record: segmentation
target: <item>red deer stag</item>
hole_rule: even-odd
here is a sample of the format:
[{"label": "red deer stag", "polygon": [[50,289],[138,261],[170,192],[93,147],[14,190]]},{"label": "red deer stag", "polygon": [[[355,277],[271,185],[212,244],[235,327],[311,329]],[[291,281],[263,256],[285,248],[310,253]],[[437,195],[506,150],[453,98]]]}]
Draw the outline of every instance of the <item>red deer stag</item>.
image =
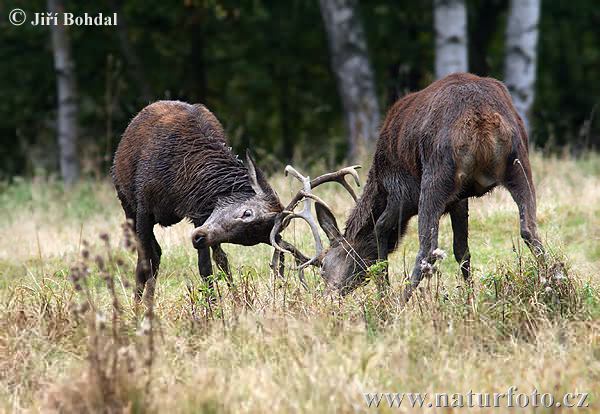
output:
[{"label": "red deer stag", "polygon": [[[339,230],[334,216],[323,202],[316,201],[317,220],[330,241],[330,248],[324,252],[317,246],[320,257],[312,262],[322,265],[322,273],[329,286],[344,294],[364,283],[366,270],[373,263],[387,258],[405,232],[409,219],[418,214],[419,250],[411,277],[411,282],[404,292],[404,299],[408,300],[426,272],[430,271],[438,256],[438,222],[444,213],[449,213],[454,234],[453,245],[454,255],[466,280],[470,278],[470,255],[468,245],[468,198],[482,196],[499,184],[507,188],[518,206],[522,238],[536,256],[542,258],[544,251],[536,230],[536,199],[528,155],[528,139],[522,120],[515,110],[506,87],[500,81],[459,72],[437,81],[421,91],[407,95],[395,103],[389,111],[383,124],[364,192],[351,212],[343,235]],[[273,246],[279,251],[286,251],[274,240]]]},{"label": "red deer stag", "polygon": [[[279,198],[248,154],[245,166],[226,144],[226,135],[220,122],[205,106],[173,101],[159,101],[148,106],[137,114],[126,129],[116,152],[112,169],[113,181],[126,216],[131,221],[139,241],[135,298],[140,300],[148,280],[154,280],[159,270],[161,249],[153,233],[154,225],[170,226],[187,217],[196,227],[192,234],[192,242],[197,251],[199,272],[211,284],[212,267],[209,248],[218,267],[223,270],[231,281],[227,257],[219,244],[224,243],[251,245],[270,242],[270,234],[276,220],[285,211]],[[352,191],[343,177],[348,174],[359,177],[352,167],[319,177],[311,182],[313,188],[327,181],[337,181]],[[295,255],[297,260],[307,260],[300,252],[277,236],[277,240]],[[284,258],[273,255],[279,264]],[[147,289],[149,295],[153,295],[153,289]]]}]

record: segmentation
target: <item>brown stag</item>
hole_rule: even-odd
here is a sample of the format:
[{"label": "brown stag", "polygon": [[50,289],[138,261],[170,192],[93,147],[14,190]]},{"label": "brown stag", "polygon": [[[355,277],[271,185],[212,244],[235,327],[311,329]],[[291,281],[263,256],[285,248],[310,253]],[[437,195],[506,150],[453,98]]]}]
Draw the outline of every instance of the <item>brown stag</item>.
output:
[{"label": "brown stag", "polygon": [[[251,245],[270,242],[270,235],[276,219],[281,218],[284,208],[277,195],[248,154],[245,166],[227,145],[225,132],[216,117],[204,105],[192,105],[177,101],[158,101],[146,107],[135,116],[124,133],[115,155],[112,170],[113,181],[126,216],[132,223],[139,241],[135,298],[140,299],[149,280],[154,281],[160,266],[161,249],[153,233],[154,224],[169,226],[188,218],[196,227],[192,234],[192,243],[197,250],[199,271],[212,287],[212,267],[209,248],[212,249],[214,262],[227,274],[229,284],[231,279],[227,257],[219,244],[224,243]],[[313,188],[325,182],[336,181],[352,191],[343,177],[348,174],[359,177],[352,167],[316,178],[311,184]],[[293,252],[297,260],[306,260],[305,256],[277,236],[277,240]],[[282,264],[283,257],[273,255],[277,262]],[[153,284],[146,294],[153,295]]]},{"label": "brown stag", "polygon": [[[459,72],[437,81],[421,91],[407,95],[395,103],[389,111],[382,127],[364,192],[351,212],[343,234],[338,228],[335,217],[325,203],[316,200],[317,220],[330,241],[330,248],[322,253],[318,242],[317,250],[320,255],[311,263],[321,265],[323,276],[330,287],[344,294],[364,283],[367,268],[374,263],[387,258],[405,232],[409,219],[418,214],[419,250],[411,276],[411,282],[403,295],[408,300],[426,272],[430,271],[438,256],[438,230],[440,217],[446,213],[450,214],[454,237],[453,244],[454,255],[466,280],[470,278],[470,256],[468,244],[468,199],[486,194],[499,184],[508,189],[519,209],[521,236],[537,258],[543,257],[544,251],[536,230],[536,200],[528,154],[528,139],[522,120],[516,111],[506,87],[497,80]],[[275,241],[273,245],[278,251],[285,251]]]}]

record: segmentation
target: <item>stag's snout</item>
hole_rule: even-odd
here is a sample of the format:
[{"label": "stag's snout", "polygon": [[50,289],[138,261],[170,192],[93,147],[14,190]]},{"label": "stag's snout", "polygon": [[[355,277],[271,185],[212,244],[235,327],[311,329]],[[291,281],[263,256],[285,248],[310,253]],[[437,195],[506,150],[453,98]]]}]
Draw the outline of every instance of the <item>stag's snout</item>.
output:
[{"label": "stag's snout", "polygon": [[322,262],[321,273],[330,290],[334,291],[343,296],[347,294],[365,282],[367,263],[359,256],[355,252],[349,251],[349,246],[343,246],[339,244],[330,248],[324,256]]}]

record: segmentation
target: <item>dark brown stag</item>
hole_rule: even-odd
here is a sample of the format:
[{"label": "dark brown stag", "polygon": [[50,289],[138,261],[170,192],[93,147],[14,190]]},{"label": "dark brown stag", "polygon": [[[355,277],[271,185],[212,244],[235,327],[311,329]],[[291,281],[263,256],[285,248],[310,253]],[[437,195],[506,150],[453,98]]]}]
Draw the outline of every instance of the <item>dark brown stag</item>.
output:
[{"label": "dark brown stag", "polygon": [[388,113],[381,130],[373,162],[363,194],[350,214],[344,234],[339,231],[334,216],[324,203],[316,200],[317,220],[329,238],[330,248],[313,261],[321,265],[323,275],[329,285],[343,294],[364,283],[367,267],[379,260],[386,260],[390,252],[394,250],[405,231],[410,218],[418,214],[419,251],[404,298],[408,300],[426,272],[430,271],[438,256],[438,234],[439,220],[444,213],[449,213],[452,222],[454,255],[466,280],[470,277],[470,256],[468,244],[468,198],[485,194],[500,184],[508,189],[519,209],[521,236],[537,258],[543,256],[543,248],[536,230],[536,201],[528,154],[528,137],[504,84],[494,79],[461,73],[450,75],[433,83],[423,90],[406,96],[395,103]]},{"label": "dark brown stag", "polygon": [[[231,281],[227,256],[220,247],[221,243],[248,245],[270,242],[270,234],[277,218],[282,219],[284,208],[277,195],[248,154],[245,166],[227,145],[224,131],[219,121],[206,107],[175,101],[158,101],[144,108],[131,122],[124,133],[115,155],[112,171],[113,181],[127,218],[132,221],[139,241],[136,274],[136,299],[140,299],[149,280],[153,281],[159,270],[161,249],[153,233],[154,225],[170,226],[187,217],[196,227],[192,234],[192,242],[197,251],[199,273],[211,283],[212,267],[209,248],[218,267],[223,270]],[[345,169],[314,179],[313,187],[327,181],[337,181],[349,188],[344,180],[346,174],[357,175],[353,169]],[[297,260],[305,260],[305,256],[277,235],[277,239],[296,255]],[[283,258],[275,255],[276,261],[282,263]],[[150,296],[154,289],[147,289]]]}]

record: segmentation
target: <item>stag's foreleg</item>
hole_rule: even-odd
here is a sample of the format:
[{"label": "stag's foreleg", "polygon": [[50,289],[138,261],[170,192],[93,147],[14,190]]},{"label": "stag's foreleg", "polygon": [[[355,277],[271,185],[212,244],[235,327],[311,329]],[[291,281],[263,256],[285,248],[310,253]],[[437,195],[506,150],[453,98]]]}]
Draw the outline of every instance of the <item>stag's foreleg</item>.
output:
[{"label": "stag's foreleg", "polygon": [[453,233],[453,250],[455,258],[460,267],[463,276],[466,281],[470,279],[470,255],[468,243],[468,199],[464,199],[452,204],[449,209]]},{"label": "stag's foreleg", "polygon": [[[210,255],[210,248],[205,246],[205,247],[197,247],[198,267],[199,273],[203,280],[207,284],[209,292],[213,292],[214,286],[213,279],[212,275],[213,275],[212,265]],[[194,220],[193,223],[196,228],[201,226],[204,222],[204,220]]]},{"label": "stag's foreleg", "polygon": [[198,263],[198,267],[200,275],[205,282],[207,283],[209,291],[212,292],[214,287],[213,279],[212,274],[213,274],[211,261],[209,247],[202,247],[197,249]]},{"label": "stag's foreleg", "polygon": [[517,158],[507,167],[505,185],[518,207],[520,222],[520,234],[526,244],[538,260],[543,260],[545,255],[543,246],[537,232],[536,207],[536,200],[534,184],[533,185],[531,170],[528,159],[525,156],[521,158]]},{"label": "stag's foreleg", "polygon": [[139,240],[138,249],[138,260],[136,268],[136,282],[135,299],[138,303],[141,300],[145,290],[146,298],[151,299],[154,295],[155,283],[160,264],[161,254],[161,249],[154,235],[153,230],[154,222],[151,216],[142,208],[138,207],[135,222],[135,230]]},{"label": "stag's foreleg", "polygon": [[227,254],[224,252],[219,244],[212,247],[212,257],[215,263],[220,270],[225,273],[227,285],[231,288],[233,285],[233,280],[229,265],[228,260]]},{"label": "stag's foreleg", "polygon": [[411,276],[410,284],[406,288],[404,292],[404,301],[407,302],[425,274],[433,271],[433,266],[437,258],[434,253],[438,245],[438,241],[439,221],[445,209],[454,187],[453,178],[454,174],[438,169],[434,170],[424,171],[422,177],[418,208],[418,230],[420,247]]},{"label": "stag's foreleg", "polygon": [[[390,236],[395,227],[399,227],[399,222],[401,218],[401,202],[388,198],[386,207],[385,209],[378,219],[375,225],[375,236],[377,245],[378,259],[380,261],[386,261],[388,257],[390,248],[389,244]],[[381,292],[391,285],[390,284],[388,270],[388,265],[386,264],[382,277],[376,281]]]}]

